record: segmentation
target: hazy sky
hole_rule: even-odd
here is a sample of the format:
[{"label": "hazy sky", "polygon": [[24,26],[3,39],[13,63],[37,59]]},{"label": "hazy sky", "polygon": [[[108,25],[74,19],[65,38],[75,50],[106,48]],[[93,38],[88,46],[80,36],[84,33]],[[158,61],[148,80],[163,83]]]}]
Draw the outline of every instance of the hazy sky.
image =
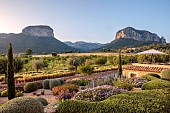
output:
[{"label": "hazy sky", "polygon": [[160,36],[164,36],[170,43],[170,0],[0,0],[0,33],[20,33],[25,26],[32,25],[47,25],[51,26],[54,30],[55,36],[58,39],[62,41],[78,41],[99,42],[104,43],[112,41],[115,37],[116,32],[121,29],[130,26],[139,29],[147,30],[156,33]]}]

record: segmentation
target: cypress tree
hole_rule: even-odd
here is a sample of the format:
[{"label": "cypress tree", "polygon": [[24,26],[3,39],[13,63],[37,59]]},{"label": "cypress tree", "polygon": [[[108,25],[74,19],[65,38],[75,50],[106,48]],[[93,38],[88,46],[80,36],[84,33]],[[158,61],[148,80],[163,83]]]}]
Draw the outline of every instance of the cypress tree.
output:
[{"label": "cypress tree", "polygon": [[13,58],[12,45],[10,42],[8,50],[8,54],[7,69],[7,79],[8,93],[8,98],[9,100],[15,98],[15,86],[14,71],[14,65],[13,60],[14,62]]},{"label": "cypress tree", "polygon": [[122,69],[121,56],[121,50],[119,51],[118,62],[118,69],[117,74],[118,72],[119,78],[122,74]]}]

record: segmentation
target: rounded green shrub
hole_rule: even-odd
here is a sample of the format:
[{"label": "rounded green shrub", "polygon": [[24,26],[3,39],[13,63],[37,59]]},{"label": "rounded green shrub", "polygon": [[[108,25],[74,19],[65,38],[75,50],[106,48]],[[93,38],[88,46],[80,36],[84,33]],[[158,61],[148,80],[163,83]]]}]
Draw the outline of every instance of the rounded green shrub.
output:
[{"label": "rounded green shrub", "polygon": [[1,97],[7,97],[8,95],[8,91],[7,90],[3,90],[1,93]]},{"label": "rounded green shrub", "polygon": [[165,80],[161,80],[157,79],[159,80],[154,80],[147,82],[142,85],[142,90],[146,90],[159,89],[170,88],[170,82]]},{"label": "rounded green shrub", "polygon": [[49,82],[49,85],[50,89],[51,89],[56,86],[60,86],[61,84],[61,82],[60,81],[55,79],[51,79]]},{"label": "rounded green shrub", "polygon": [[43,89],[50,89],[49,84],[50,79],[45,79],[42,84],[43,85]]},{"label": "rounded green shrub", "polygon": [[8,101],[0,107],[0,113],[44,113],[44,109],[42,104],[37,100],[33,98],[29,97],[17,97],[19,98],[15,98],[9,101]]},{"label": "rounded green shrub", "polygon": [[148,74],[144,75],[140,77],[143,78],[149,81],[160,79],[158,78]]},{"label": "rounded green shrub", "polygon": [[64,84],[64,80],[61,78],[55,78],[60,81],[60,82],[62,86]]},{"label": "rounded green shrub", "polygon": [[88,85],[89,81],[87,80],[79,80],[79,86],[84,86]]},{"label": "rounded green shrub", "polygon": [[78,72],[82,74],[89,75],[91,75],[92,74],[94,69],[91,65],[87,64],[86,65],[82,65],[78,67]]},{"label": "rounded green shrub", "polygon": [[25,93],[29,93],[37,90],[38,88],[38,84],[35,82],[29,82],[31,83],[27,83],[24,87],[24,91]]},{"label": "rounded green shrub", "polygon": [[158,78],[162,78],[157,74],[153,73],[149,73],[145,75],[147,75],[152,76]]},{"label": "rounded green shrub", "polygon": [[38,98],[34,98],[36,99],[41,102],[41,103],[43,106],[47,106],[48,105],[48,101],[44,98],[40,97],[36,97]]},{"label": "rounded green shrub", "polygon": [[161,78],[166,80],[170,80],[170,69],[166,69],[168,70],[163,70],[161,73]]},{"label": "rounded green shrub", "polygon": [[95,64],[98,65],[104,65],[107,61],[107,57],[101,56],[103,57],[98,57],[95,59],[94,60]]}]

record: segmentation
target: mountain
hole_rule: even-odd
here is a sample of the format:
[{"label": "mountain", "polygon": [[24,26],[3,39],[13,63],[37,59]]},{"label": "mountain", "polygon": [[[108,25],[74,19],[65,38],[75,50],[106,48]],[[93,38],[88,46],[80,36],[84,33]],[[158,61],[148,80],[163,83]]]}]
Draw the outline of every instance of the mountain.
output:
[{"label": "mountain", "polygon": [[103,44],[99,43],[95,43],[80,41],[74,42],[74,43],[69,41],[65,41],[67,42],[63,42],[69,46],[73,47],[85,52],[91,51],[91,50],[99,48],[103,46]]},{"label": "mountain", "polygon": [[109,51],[107,50],[114,50],[119,49],[125,47],[140,47],[145,45],[149,45],[155,43],[157,44],[159,42],[155,42],[149,41],[147,42],[135,40],[131,38],[118,38],[120,39],[116,39],[113,41],[98,49],[94,49],[93,51],[98,51],[105,50]]},{"label": "mountain", "polygon": [[7,48],[8,50],[9,43],[12,43],[13,47],[13,52],[16,53],[24,53],[27,48],[31,48],[34,54],[35,53],[39,54],[46,53],[50,53],[54,52],[59,53],[73,51],[78,51],[78,50],[74,48],[69,46],[55,38],[53,33],[53,29],[52,28],[48,26],[41,25],[39,26],[29,26],[23,29],[22,32],[23,33],[16,34],[12,33],[8,34],[2,33],[0,35],[0,53],[7,53]]},{"label": "mountain", "polygon": [[124,38],[129,38],[140,41],[149,42],[147,41],[162,43],[166,43],[166,42],[165,38],[161,37],[161,39],[157,34],[149,32],[150,31],[142,30],[138,30],[132,27],[126,27],[126,28],[119,30],[116,34],[115,39]]},{"label": "mountain", "polygon": [[161,39],[157,34],[149,32],[150,31],[142,30],[136,30],[136,29],[131,27],[127,27],[127,28],[122,29],[117,32],[115,38],[116,39],[111,42],[98,49],[94,49],[93,51],[109,50],[113,50],[118,49],[125,47],[140,47],[146,45],[153,44],[153,43],[157,44],[162,43],[166,43],[166,42],[165,38],[161,37]]}]

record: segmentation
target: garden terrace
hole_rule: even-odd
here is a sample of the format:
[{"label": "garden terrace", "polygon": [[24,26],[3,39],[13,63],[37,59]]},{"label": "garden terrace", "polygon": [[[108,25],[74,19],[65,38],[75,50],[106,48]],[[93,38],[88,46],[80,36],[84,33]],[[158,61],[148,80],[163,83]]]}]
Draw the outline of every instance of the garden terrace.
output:
[{"label": "garden terrace", "polygon": [[[113,70],[103,70],[102,72],[100,69],[97,73],[97,70],[94,74],[93,72],[93,76],[82,76],[81,74],[77,74],[73,73],[73,75],[67,76],[61,76],[61,78],[63,78],[66,82],[66,80],[70,80],[76,78],[82,78],[82,77],[87,79],[90,80],[95,80],[103,76],[106,76],[116,73],[116,69],[111,69]],[[20,78],[16,80],[16,86],[24,86],[26,83],[31,82],[37,82],[42,83],[45,77],[44,78],[40,76],[41,77],[36,76],[38,77],[35,79],[31,78],[23,79],[25,78]],[[6,89],[7,89],[7,84],[0,84],[0,91]],[[52,79],[52,76],[51,78],[48,76],[49,77],[45,79]],[[53,77],[56,78],[60,78],[58,77]],[[36,79],[38,78],[40,78],[41,79]]]}]

